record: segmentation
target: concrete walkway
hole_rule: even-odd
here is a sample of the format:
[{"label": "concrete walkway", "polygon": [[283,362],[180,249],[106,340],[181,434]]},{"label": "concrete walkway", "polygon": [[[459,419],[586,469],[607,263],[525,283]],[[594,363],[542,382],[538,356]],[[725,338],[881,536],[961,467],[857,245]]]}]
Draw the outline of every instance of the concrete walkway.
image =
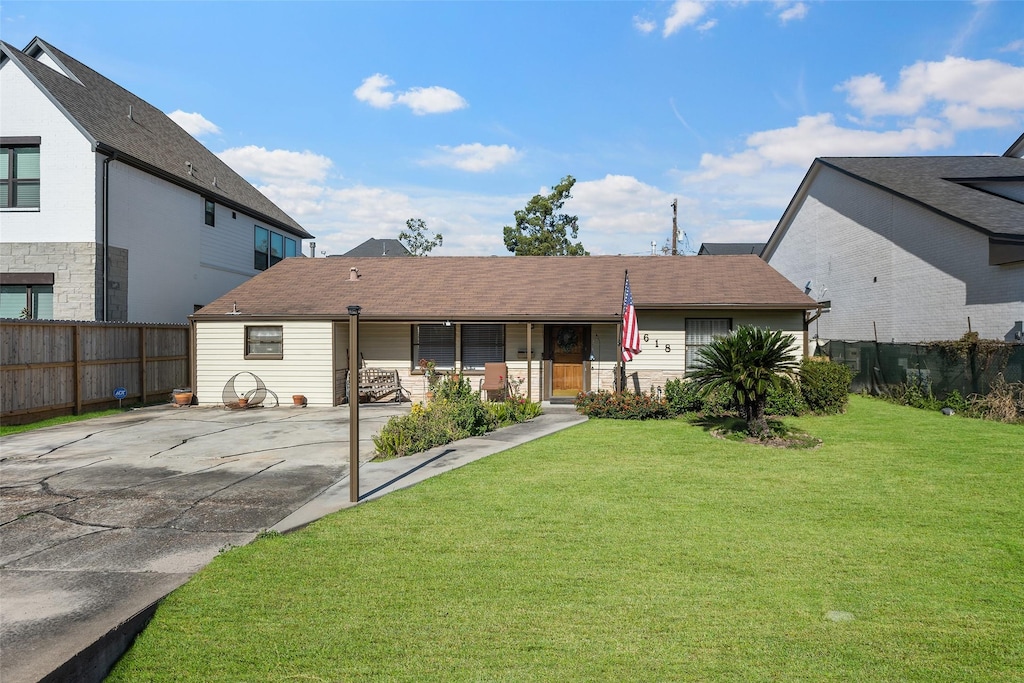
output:
[{"label": "concrete walkway", "polygon": [[[248,543],[262,530],[290,531],[350,505],[348,459],[348,408],[273,408],[233,411],[211,408],[161,406],[4,437],[0,442],[0,681],[14,683],[48,680],[99,681],[151,616],[160,600],[191,577],[223,549]],[[374,463],[372,437],[391,416],[408,412],[408,405],[364,405],[360,412],[360,503],[486,456],[584,421],[570,406],[550,406],[535,420],[409,457]]]}]

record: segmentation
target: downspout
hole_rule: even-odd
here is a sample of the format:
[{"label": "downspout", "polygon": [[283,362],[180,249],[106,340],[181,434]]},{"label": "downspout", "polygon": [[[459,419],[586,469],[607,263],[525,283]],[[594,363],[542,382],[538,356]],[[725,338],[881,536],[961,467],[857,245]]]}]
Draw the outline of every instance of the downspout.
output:
[{"label": "downspout", "polygon": [[102,177],[102,189],[101,193],[102,199],[101,228],[101,274],[102,293],[101,297],[102,315],[100,319],[104,322],[108,321],[108,291],[109,287],[108,260],[109,226],[109,164],[116,159],[116,154],[107,155],[103,162]]}]

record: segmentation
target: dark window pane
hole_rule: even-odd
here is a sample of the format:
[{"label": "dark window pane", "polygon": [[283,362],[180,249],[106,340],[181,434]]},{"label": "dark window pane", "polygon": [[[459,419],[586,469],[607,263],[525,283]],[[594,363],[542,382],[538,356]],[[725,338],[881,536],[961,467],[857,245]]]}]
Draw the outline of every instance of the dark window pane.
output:
[{"label": "dark window pane", "polygon": [[504,362],[504,331],[502,325],[463,325],[461,330],[462,346],[462,367],[466,369],[483,370],[486,362]]},{"label": "dark window pane", "polygon": [[255,247],[254,268],[261,271],[266,270],[269,266],[269,232],[265,229],[257,226],[255,229]]},{"label": "dark window pane", "polygon": [[418,348],[418,357],[414,359],[414,364],[418,364],[420,359],[433,360],[438,369],[453,369],[455,362],[455,327],[436,324],[431,325],[419,325],[418,330],[419,343]]}]

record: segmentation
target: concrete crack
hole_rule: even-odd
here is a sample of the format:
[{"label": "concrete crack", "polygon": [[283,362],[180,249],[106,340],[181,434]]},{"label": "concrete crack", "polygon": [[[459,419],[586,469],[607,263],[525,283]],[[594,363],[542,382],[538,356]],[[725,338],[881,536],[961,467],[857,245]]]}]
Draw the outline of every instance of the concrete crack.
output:
[{"label": "concrete crack", "polygon": [[190,512],[200,503],[232,487],[242,483],[267,471],[273,467],[286,462],[285,460],[280,460],[264,467],[242,478],[228,484],[196,500],[178,515],[167,523],[167,528],[172,528],[186,531],[188,530],[173,526],[173,525]]}]

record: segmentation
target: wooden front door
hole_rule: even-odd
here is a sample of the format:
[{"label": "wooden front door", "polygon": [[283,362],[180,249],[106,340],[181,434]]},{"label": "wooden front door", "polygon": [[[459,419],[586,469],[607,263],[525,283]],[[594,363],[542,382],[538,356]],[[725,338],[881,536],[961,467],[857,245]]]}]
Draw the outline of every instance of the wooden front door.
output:
[{"label": "wooden front door", "polygon": [[583,377],[585,342],[584,337],[584,327],[579,325],[554,325],[546,327],[549,331],[548,344],[552,361],[552,396],[560,397],[573,396],[583,390]]}]

